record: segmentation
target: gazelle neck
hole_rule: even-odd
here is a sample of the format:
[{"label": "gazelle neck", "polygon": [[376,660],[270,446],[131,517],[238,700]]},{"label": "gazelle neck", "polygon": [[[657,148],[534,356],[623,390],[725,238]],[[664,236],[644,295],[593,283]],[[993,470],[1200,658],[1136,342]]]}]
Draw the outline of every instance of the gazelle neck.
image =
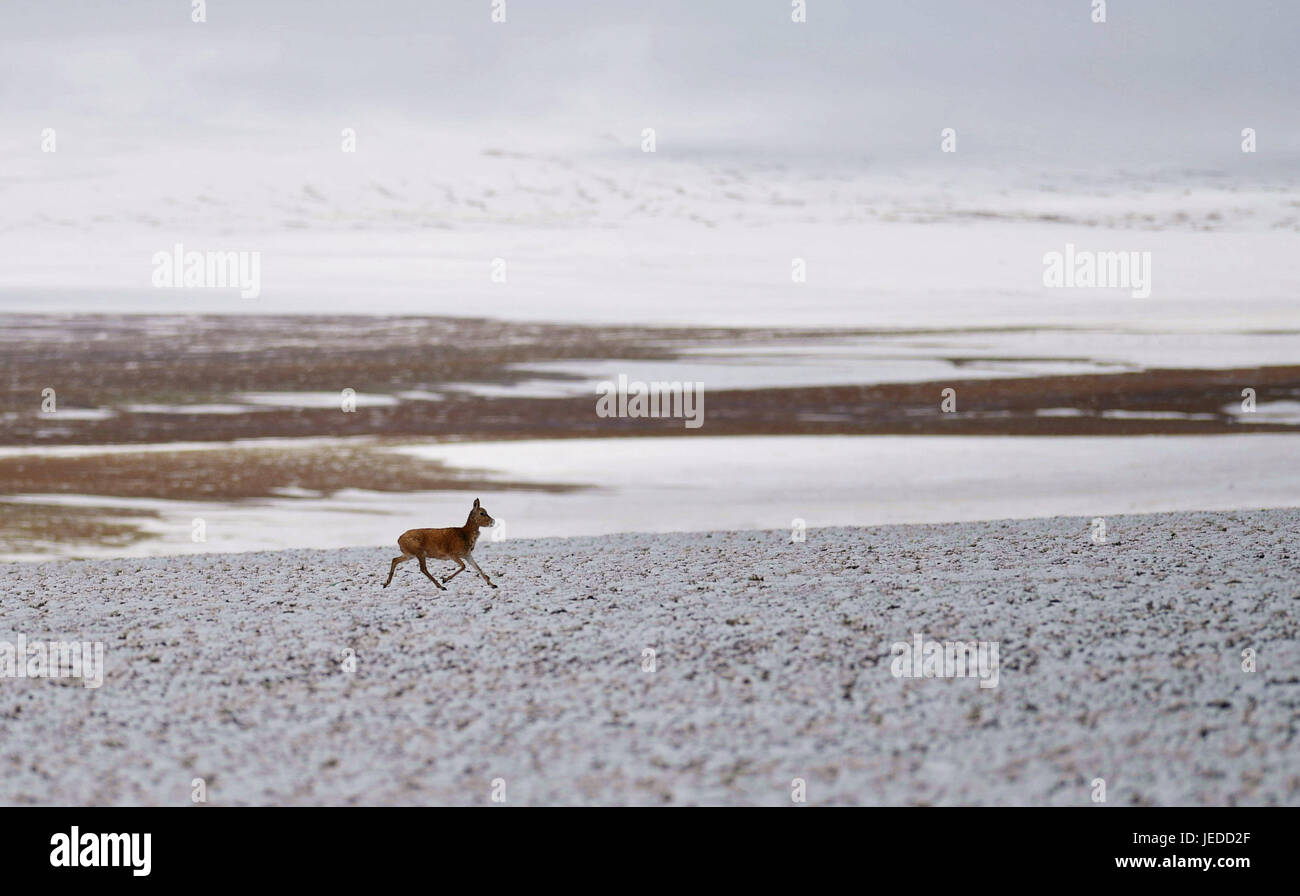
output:
[{"label": "gazelle neck", "polygon": [[462,529],[466,535],[471,545],[475,544],[479,535],[480,526],[474,518],[474,514],[472,511]]}]

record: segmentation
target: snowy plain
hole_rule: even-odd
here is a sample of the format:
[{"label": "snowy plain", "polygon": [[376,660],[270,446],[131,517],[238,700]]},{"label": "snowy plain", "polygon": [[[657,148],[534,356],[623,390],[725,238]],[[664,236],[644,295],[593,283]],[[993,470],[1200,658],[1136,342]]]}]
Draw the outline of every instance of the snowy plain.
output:
[{"label": "snowy plain", "polygon": [[[792,781],[805,780],[808,804],[1041,804],[1093,806],[1094,779],[1105,778],[1108,804],[1300,805],[1295,730],[1300,717],[1297,510],[1111,517],[1101,544],[1086,517],[809,531],[802,543],[783,530],[485,542],[476,553],[499,590],[462,575],[440,593],[410,565],[382,590],[391,549],[365,548],[0,565],[6,639],[77,638],[106,644],[104,684],[28,679],[0,680],[0,804],[190,804],[194,778],[204,779],[210,804],[490,804],[495,781],[502,780],[507,804],[791,804]],[[893,644],[923,638],[998,643],[999,684],[985,690],[972,678],[897,678],[892,673]],[[1241,667],[1247,647],[1258,657],[1254,672]]]}]

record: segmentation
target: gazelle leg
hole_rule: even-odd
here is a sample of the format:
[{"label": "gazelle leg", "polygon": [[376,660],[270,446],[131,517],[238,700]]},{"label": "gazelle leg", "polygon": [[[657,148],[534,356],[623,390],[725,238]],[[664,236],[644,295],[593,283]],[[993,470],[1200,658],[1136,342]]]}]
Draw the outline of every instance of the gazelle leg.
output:
[{"label": "gazelle leg", "polygon": [[481,569],[471,555],[467,554],[465,559],[474,569],[489,586],[493,588],[498,588]]},{"label": "gazelle leg", "polygon": [[422,554],[417,556],[417,557],[421,571],[436,585],[439,590],[445,590],[444,586],[427,569],[425,556]]},{"label": "gazelle leg", "polygon": [[459,564],[459,568],[449,576],[443,579],[443,584],[448,584],[460,572],[465,570],[466,566],[464,562],[458,558],[452,558]]},{"label": "gazelle leg", "polygon": [[403,555],[393,559],[387,581],[383,585],[384,588],[388,587],[392,580],[394,572],[398,565],[412,558],[408,555]]}]

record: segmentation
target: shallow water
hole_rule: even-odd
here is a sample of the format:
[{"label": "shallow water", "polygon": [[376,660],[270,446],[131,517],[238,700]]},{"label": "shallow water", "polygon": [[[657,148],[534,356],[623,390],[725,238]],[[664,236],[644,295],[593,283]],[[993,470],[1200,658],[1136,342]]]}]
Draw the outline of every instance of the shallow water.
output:
[{"label": "shallow water", "polygon": [[[1084,437],[784,436],[550,440],[410,445],[392,449],[506,480],[589,485],[570,494],[514,491],[381,493],[346,489],[329,498],[297,497],[228,502],[34,496],[17,500],[94,506],[158,511],[159,519],[135,521],[155,537],[124,548],[60,549],[79,556],[124,556],[390,544],[408,527],[460,525],[474,496],[504,525],[483,539],[607,534],[619,532],[708,531],[726,529],[790,529],[801,519],[809,528],[1058,516],[1104,517],[1112,514],[1300,506],[1300,478],[1293,473],[1300,435],[1265,434],[1220,436]],[[206,541],[192,540],[193,520],[203,519]],[[37,559],[30,555],[11,555],[0,559]]]}]

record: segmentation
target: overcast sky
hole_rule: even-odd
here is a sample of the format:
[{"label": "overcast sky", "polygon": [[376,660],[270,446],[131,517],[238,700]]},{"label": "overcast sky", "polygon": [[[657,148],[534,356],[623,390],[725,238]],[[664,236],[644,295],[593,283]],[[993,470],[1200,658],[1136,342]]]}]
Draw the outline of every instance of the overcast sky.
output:
[{"label": "overcast sky", "polygon": [[6,111],[3,146],[13,146],[16,131],[49,126],[103,138],[206,140],[256,133],[291,140],[305,129],[399,125],[494,143],[507,139],[533,140],[580,153],[636,144],[641,127],[656,127],[660,151],[727,156],[824,153],[890,161],[935,153],[942,127],[958,129],[960,151],[976,158],[1122,164],[1175,160],[1210,166],[1233,162],[1243,126],[1258,129],[1261,157],[1290,164],[1300,160],[1300,4],[1292,0],[1111,0],[1106,24],[1091,23],[1091,0],[930,0],[923,2],[808,0],[808,23],[791,24],[789,0],[506,0],[507,23],[490,22],[491,0],[372,0],[350,3],[309,0],[209,0],[206,25],[190,22],[190,0],[127,0],[112,4],[63,0],[6,0],[0,8],[0,101]]}]

